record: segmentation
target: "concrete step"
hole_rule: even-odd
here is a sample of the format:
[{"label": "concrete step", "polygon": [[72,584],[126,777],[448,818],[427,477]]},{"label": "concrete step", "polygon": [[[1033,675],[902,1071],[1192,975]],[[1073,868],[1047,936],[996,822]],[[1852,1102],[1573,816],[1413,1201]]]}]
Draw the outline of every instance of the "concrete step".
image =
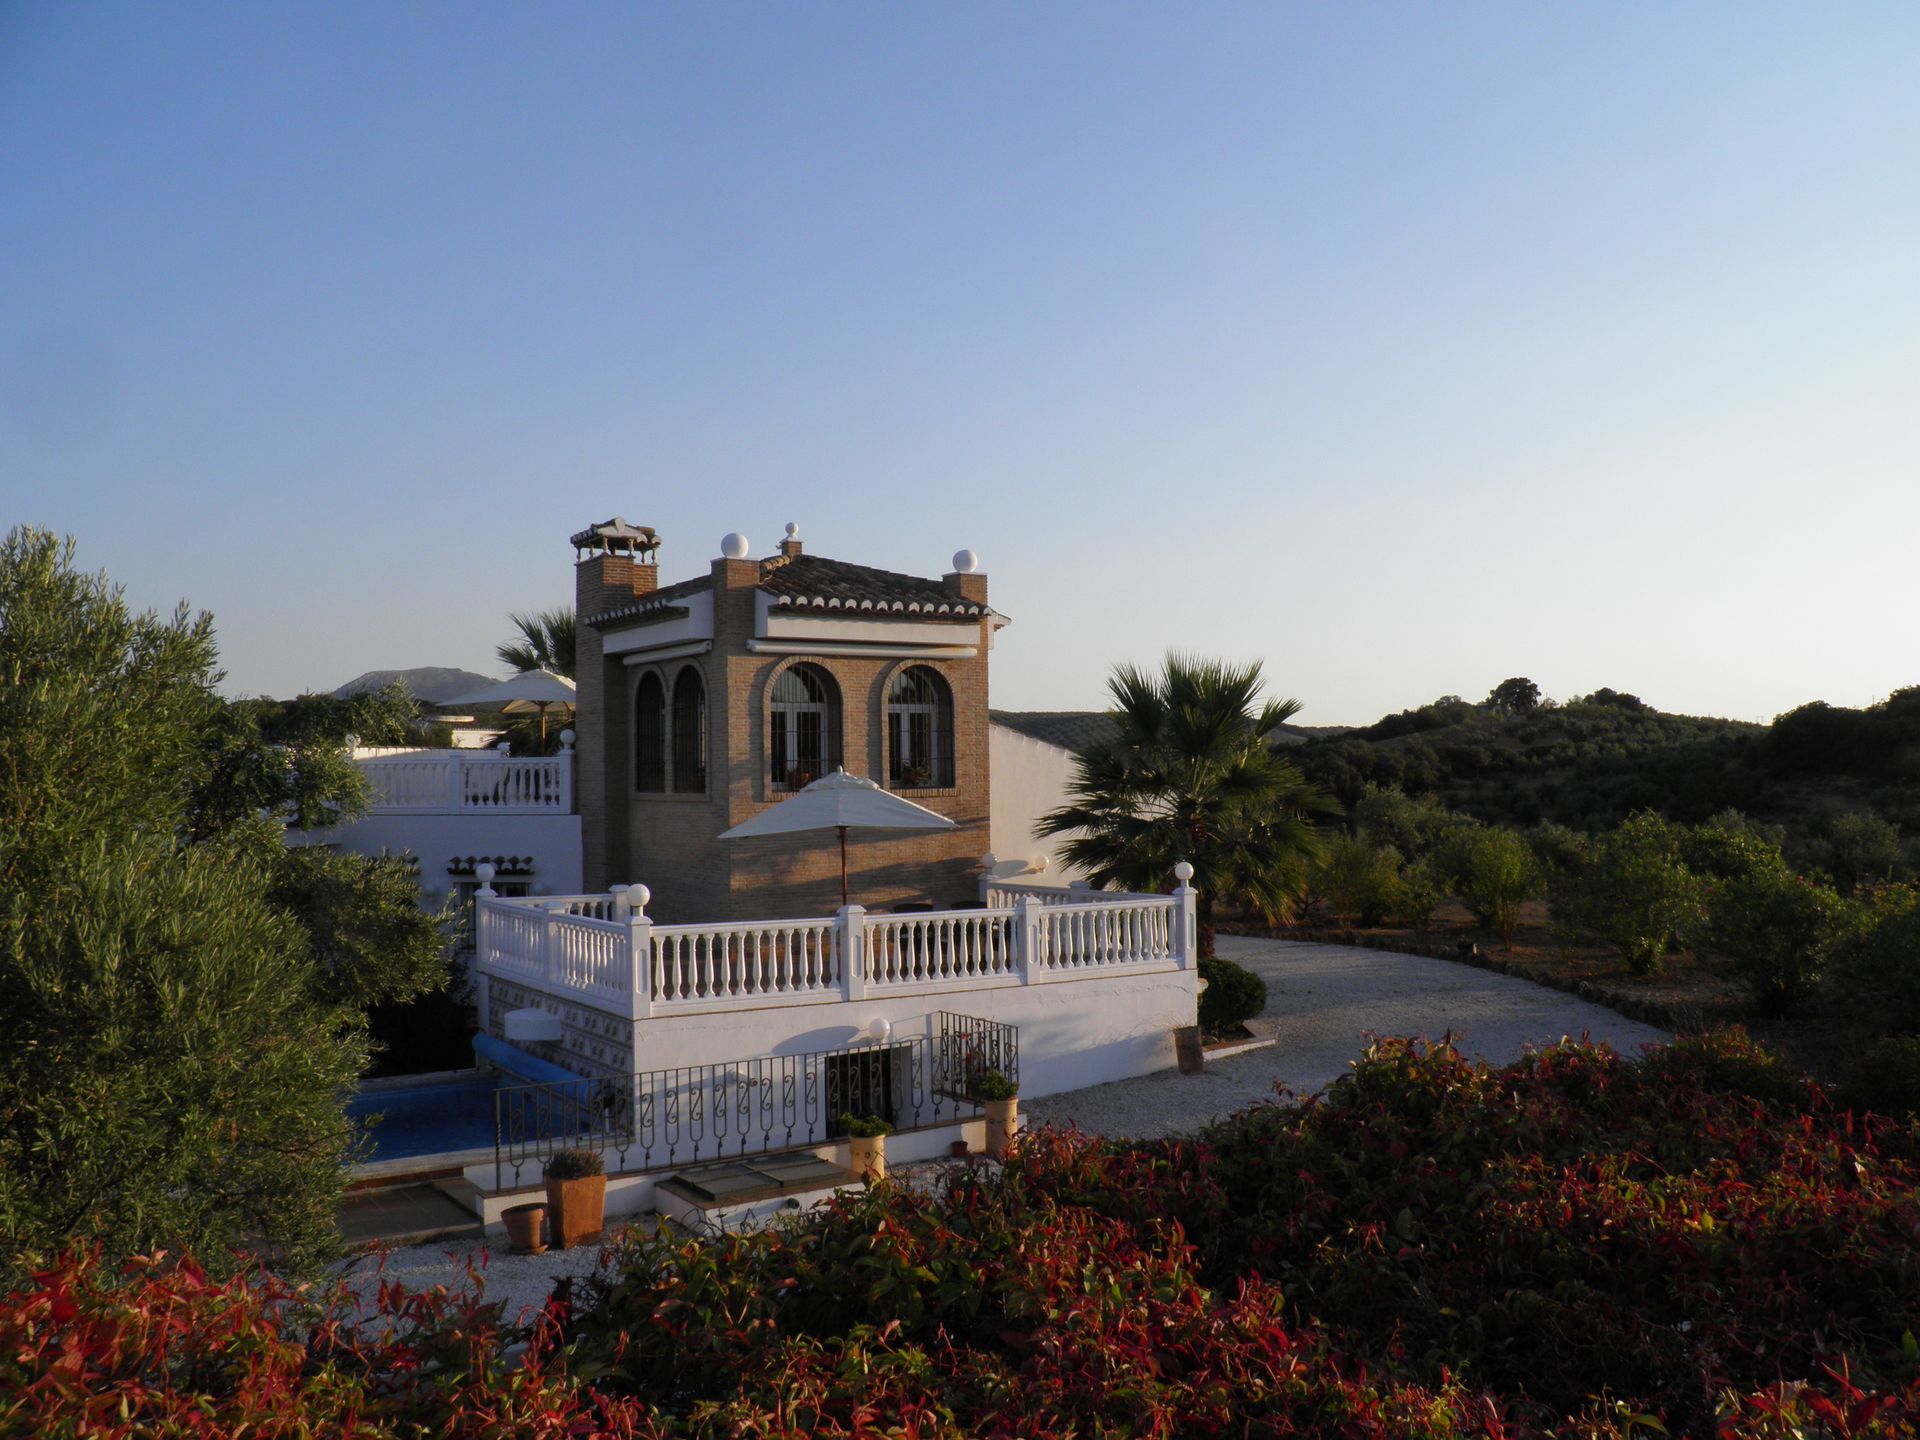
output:
[{"label": "concrete step", "polygon": [[656,1210],[678,1228],[695,1235],[748,1232],[800,1213],[841,1190],[865,1183],[851,1171],[804,1151],[693,1167],[659,1183],[655,1191]]}]

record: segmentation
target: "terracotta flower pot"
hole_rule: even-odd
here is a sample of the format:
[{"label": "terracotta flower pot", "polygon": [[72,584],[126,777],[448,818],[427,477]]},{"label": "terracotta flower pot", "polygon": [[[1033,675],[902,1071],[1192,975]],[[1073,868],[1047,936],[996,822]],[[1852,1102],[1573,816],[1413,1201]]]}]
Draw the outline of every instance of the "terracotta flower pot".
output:
[{"label": "terracotta flower pot", "polygon": [[885,1135],[866,1137],[850,1137],[851,1159],[850,1169],[870,1183],[884,1179],[886,1175]]},{"label": "terracotta flower pot", "polygon": [[1013,1097],[1002,1100],[988,1100],[984,1102],[987,1154],[1002,1155],[1008,1150],[1018,1129],[1018,1098]]},{"label": "terracotta flower pot", "polygon": [[545,1237],[546,1205],[536,1202],[507,1207],[502,1214],[510,1246],[516,1253],[543,1254],[547,1248]]},{"label": "terracotta flower pot", "polygon": [[971,1153],[971,1148],[966,1140],[962,1139],[950,1142],[950,1155],[954,1158],[967,1158]]},{"label": "terracotta flower pot", "polygon": [[549,1205],[553,1212],[553,1238],[556,1246],[563,1249],[587,1241],[597,1241],[603,1229],[606,1180],[604,1174],[573,1179],[548,1178],[545,1182]]}]

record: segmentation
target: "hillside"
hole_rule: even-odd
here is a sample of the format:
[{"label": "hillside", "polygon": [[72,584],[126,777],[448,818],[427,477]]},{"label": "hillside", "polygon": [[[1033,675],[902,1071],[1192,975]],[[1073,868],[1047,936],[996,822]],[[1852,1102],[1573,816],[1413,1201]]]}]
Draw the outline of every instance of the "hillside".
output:
[{"label": "hillside", "polygon": [[1846,811],[1873,809],[1911,835],[1920,832],[1920,689],[1897,692],[1884,703],[1856,711],[1814,702],[1767,725],[1663,713],[1631,696],[1605,689],[1564,704],[1512,710],[1450,697],[1296,749],[1294,755],[1309,774],[1349,804],[1371,783],[1436,794],[1450,807],[1489,821],[1525,825],[1551,820],[1584,830],[1611,825],[1638,808],[1693,822],[1730,807],[1805,835]]},{"label": "hillside", "polygon": [[407,669],[369,671],[340,686],[332,693],[342,699],[365,691],[381,689],[397,680],[405,684],[415,698],[430,704],[438,704],[453,696],[478,690],[496,682],[496,678],[457,668],[430,666]]}]

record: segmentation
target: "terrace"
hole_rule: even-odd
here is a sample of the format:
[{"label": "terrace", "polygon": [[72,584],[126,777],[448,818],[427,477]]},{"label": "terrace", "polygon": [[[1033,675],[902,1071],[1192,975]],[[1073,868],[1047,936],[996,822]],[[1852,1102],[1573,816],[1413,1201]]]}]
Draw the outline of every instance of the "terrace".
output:
[{"label": "terrace", "polygon": [[[476,903],[476,969],[482,975],[634,1022],[670,1015],[834,1005],[960,990],[982,992],[1191,969],[1195,962],[1191,867],[1182,866],[1174,895],[1148,895],[982,881],[978,908],[883,914],[850,904],[832,916],[699,924],[656,925],[646,916],[647,886],[616,886],[609,894],[508,899],[482,888]],[[493,877],[491,866],[481,866],[482,885]]]}]

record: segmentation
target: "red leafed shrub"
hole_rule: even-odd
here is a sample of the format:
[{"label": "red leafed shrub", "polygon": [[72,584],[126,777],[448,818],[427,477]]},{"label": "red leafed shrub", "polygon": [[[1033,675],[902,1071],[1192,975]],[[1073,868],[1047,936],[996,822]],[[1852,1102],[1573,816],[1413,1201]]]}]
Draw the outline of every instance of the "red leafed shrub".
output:
[{"label": "red leafed shrub", "polygon": [[638,1406],[582,1387],[555,1364],[555,1317],[543,1316],[531,1326],[523,1364],[512,1364],[508,1345],[518,1337],[470,1287],[462,1292],[411,1293],[383,1283],[364,1310],[343,1289],[296,1287],[259,1272],[216,1281],[190,1260],[143,1257],[115,1270],[84,1250],[70,1255],[0,1302],[0,1435],[48,1440],[130,1440],[145,1437],[500,1435],[535,1437],[653,1435]]},{"label": "red leafed shrub", "polygon": [[0,1303],[0,1433],[9,1436],[916,1436],[1595,1437],[1887,1437],[1920,1435],[1920,1193],[1915,1122],[1845,1112],[1735,1035],[1680,1042],[1639,1063],[1587,1044],[1562,1044],[1505,1067],[1478,1066],[1448,1047],[1384,1041],[1323,1099],[1253,1108],[1191,1141],[1126,1144],[1046,1131],[1025,1137],[1003,1172],[959,1170],[935,1193],[884,1183],[773,1232],[704,1243],[635,1229],[575,1309],[555,1304],[522,1334],[474,1293],[409,1295],[385,1286],[362,1321],[337,1289],[299,1290],[260,1274],[215,1284],[190,1263],[142,1260],[118,1272],[81,1253]]}]

